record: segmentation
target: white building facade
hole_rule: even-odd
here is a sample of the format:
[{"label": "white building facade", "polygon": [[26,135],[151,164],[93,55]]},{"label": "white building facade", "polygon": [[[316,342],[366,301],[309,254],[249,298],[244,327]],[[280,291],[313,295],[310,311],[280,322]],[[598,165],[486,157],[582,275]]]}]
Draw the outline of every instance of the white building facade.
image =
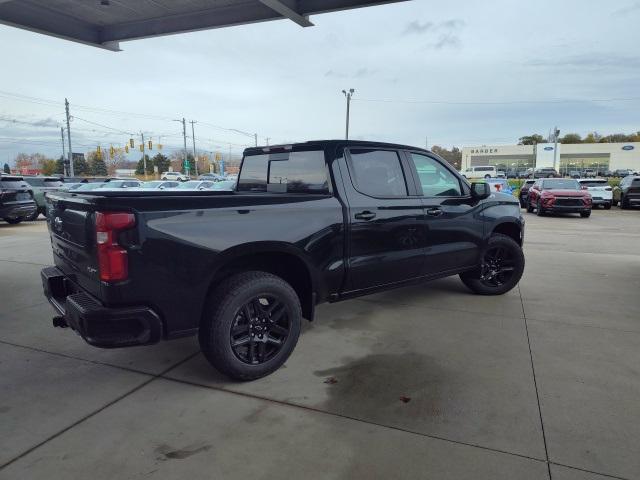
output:
[{"label": "white building facade", "polygon": [[558,144],[556,150],[553,143],[548,143],[533,145],[506,145],[463,147],[462,152],[462,170],[473,166],[490,165],[505,171],[521,171],[528,168],[553,167],[561,173],[588,168],[593,168],[601,172],[622,169],[629,169],[640,172],[640,142],[622,143]]}]

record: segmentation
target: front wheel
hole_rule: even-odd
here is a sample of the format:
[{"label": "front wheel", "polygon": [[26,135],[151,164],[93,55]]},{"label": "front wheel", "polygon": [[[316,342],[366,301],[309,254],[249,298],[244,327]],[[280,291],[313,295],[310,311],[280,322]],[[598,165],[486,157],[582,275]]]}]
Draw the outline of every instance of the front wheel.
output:
[{"label": "front wheel", "polygon": [[506,293],[516,286],[523,274],[525,263],[524,255],[519,244],[510,237],[500,234],[494,234],[489,239],[483,253],[480,267],[468,272],[460,274],[461,281],[474,293],[482,295],[500,295]]},{"label": "front wheel", "polygon": [[580,212],[580,216],[583,218],[587,218],[591,216],[591,211],[586,211],[588,212]]},{"label": "front wheel", "polygon": [[24,218],[23,217],[20,217],[16,218],[4,218],[4,221],[12,225],[18,224],[24,220]]},{"label": "front wheel", "polygon": [[251,380],[263,377],[275,371],[287,360],[297,343],[301,327],[302,314],[299,298],[291,286],[281,278],[265,272],[251,271],[232,276],[216,289],[209,298],[201,323],[199,334],[199,340],[202,352],[211,365],[224,374],[236,380]]},{"label": "front wheel", "polygon": [[531,201],[529,201],[527,202],[527,206],[526,208],[528,213],[533,213],[534,209],[533,204],[532,206]]},{"label": "front wheel", "polygon": [[536,208],[536,212],[537,216],[544,216],[545,213],[543,209],[542,210],[541,202],[542,201],[538,200]]},{"label": "front wheel", "polygon": [[486,179],[492,178],[491,177],[491,175],[487,174],[483,177]]},{"label": "front wheel", "polygon": [[612,203],[607,203],[604,205],[604,209],[606,210],[610,210],[612,205],[610,204]]}]

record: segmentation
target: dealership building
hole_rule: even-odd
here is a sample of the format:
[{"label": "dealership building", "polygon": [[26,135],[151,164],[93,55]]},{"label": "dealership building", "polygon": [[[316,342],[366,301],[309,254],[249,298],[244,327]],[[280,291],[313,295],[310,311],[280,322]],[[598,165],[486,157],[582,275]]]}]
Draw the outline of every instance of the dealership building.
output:
[{"label": "dealership building", "polygon": [[521,171],[528,168],[553,167],[561,173],[588,168],[593,168],[601,171],[623,169],[630,169],[634,171],[640,171],[640,142],[628,142],[624,143],[594,143],[572,144],[559,144],[555,148],[553,143],[548,143],[533,145],[508,145],[463,147],[462,152],[462,171],[473,166],[490,165],[502,170],[514,170]]}]

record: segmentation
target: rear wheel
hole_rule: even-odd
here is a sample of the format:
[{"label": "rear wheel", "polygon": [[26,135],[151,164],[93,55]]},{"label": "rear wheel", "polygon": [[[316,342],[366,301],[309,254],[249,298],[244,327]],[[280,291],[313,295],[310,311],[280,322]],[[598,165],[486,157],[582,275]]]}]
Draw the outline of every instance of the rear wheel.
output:
[{"label": "rear wheel", "polygon": [[17,218],[4,218],[4,221],[10,224],[15,225],[13,224],[18,224],[24,220],[24,217],[19,217]]},{"label": "rear wheel", "polygon": [[629,208],[628,204],[625,199],[623,195],[621,193],[619,202],[618,204],[620,209],[627,209]]},{"label": "rear wheel", "polygon": [[483,177],[486,179],[492,178],[491,177],[491,175],[487,174]]},{"label": "rear wheel", "polygon": [[536,212],[537,216],[544,216],[545,213],[541,206],[541,202],[542,201],[538,200],[536,208]]},{"label": "rear wheel", "polygon": [[490,237],[483,253],[480,267],[474,270],[460,274],[460,278],[465,285],[476,294],[487,295],[498,295],[506,293],[516,286],[523,274],[525,262],[524,256],[520,245],[507,235],[495,234]]},{"label": "rear wheel", "polygon": [[279,277],[265,272],[252,271],[235,275],[224,282],[210,297],[200,326],[199,339],[202,352],[211,365],[229,377],[239,380],[251,380],[263,377],[277,370],[288,359],[296,344],[300,333],[302,313],[299,298],[291,286]]},{"label": "rear wheel", "polygon": [[604,209],[606,210],[610,210],[612,205],[610,204],[612,203],[607,203],[604,205]]}]

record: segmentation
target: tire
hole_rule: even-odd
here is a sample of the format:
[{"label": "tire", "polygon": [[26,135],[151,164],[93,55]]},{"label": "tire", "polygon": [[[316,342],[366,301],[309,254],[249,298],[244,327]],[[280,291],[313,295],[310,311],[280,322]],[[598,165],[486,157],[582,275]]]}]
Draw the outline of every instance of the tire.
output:
[{"label": "tire", "polygon": [[589,218],[591,215],[591,211],[587,211],[589,212],[580,212],[580,216],[583,218]]},{"label": "tire", "polygon": [[604,209],[606,210],[610,210],[612,206],[612,204],[611,203],[608,203],[604,204]]},{"label": "tire", "polygon": [[529,200],[526,207],[528,213],[533,213],[534,209],[535,208],[531,205],[531,201]]},{"label": "tire", "polygon": [[38,218],[40,213],[39,209],[38,209],[31,215],[25,218],[25,220],[30,221],[34,221]]},{"label": "tire", "polygon": [[619,208],[622,209],[628,209],[629,207],[625,200],[623,195],[621,194],[618,204]]},{"label": "tire", "polygon": [[490,179],[491,177],[492,176],[488,174],[483,177],[486,179]]},{"label": "tire", "polygon": [[539,216],[544,216],[545,214],[545,213],[541,206],[541,202],[542,201],[538,200],[536,208],[536,215]]},{"label": "tire", "polygon": [[493,234],[489,239],[481,257],[484,265],[487,256],[497,249],[503,249],[507,254],[510,259],[508,262],[513,269],[510,276],[501,283],[499,281],[499,275],[492,280],[482,279],[482,273],[485,267],[481,266],[471,271],[460,274],[461,281],[473,292],[480,295],[501,295],[513,289],[519,282],[524,270],[525,260],[522,250],[519,244],[510,237],[500,234]]},{"label": "tire", "polygon": [[[258,379],[275,371],[287,360],[297,343],[301,327],[302,312],[299,298],[291,286],[279,277],[265,272],[251,271],[232,276],[226,280],[209,296],[201,322],[199,333],[199,341],[202,352],[211,365],[222,373],[233,379],[244,381]],[[268,313],[270,307],[275,309],[276,314]]]},{"label": "tire", "polygon": [[4,221],[12,225],[18,224],[24,220],[24,217],[19,217],[17,218],[4,218]]}]

